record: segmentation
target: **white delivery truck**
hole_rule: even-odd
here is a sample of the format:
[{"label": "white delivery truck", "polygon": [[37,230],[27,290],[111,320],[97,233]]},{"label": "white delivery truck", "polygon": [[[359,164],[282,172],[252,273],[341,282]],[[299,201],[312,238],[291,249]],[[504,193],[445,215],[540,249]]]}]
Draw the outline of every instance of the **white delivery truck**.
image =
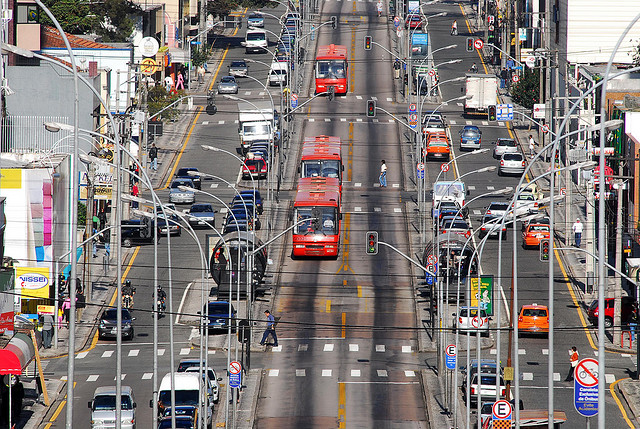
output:
[{"label": "white delivery truck", "polygon": [[477,114],[488,114],[488,105],[496,105],[498,86],[496,75],[484,74],[466,73],[466,93],[467,99],[465,100],[464,115]]},{"label": "white delivery truck", "polygon": [[267,50],[268,44],[268,40],[266,32],[264,30],[254,29],[248,29],[245,36],[245,40],[240,44],[245,47],[246,53],[263,52]]},{"label": "white delivery truck", "polygon": [[238,129],[241,145],[244,151],[248,150],[251,146],[253,142],[260,141],[266,141],[270,142],[273,140],[274,130],[272,126],[274,118],[274,113],[272,104],[268,101],[256,101],[251,103],[243,102],[238,102]]}]

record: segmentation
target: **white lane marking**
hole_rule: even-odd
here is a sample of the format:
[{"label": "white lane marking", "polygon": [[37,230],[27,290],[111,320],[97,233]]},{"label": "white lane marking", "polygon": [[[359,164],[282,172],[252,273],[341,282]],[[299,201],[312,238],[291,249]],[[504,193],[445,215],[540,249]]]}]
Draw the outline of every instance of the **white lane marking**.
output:
[{"label": "white lane marking", "polygon": [[130,350],[128,354],[128,357],[137,357],[139,354],[139,350],[137,349],[132,349],[134,350]]},{"label": "white lane marking", "polygon": [[490,349],[490,354],[493,355],[497,355],[497,349]]},{"label": "white lane marking", "polygon": [[415,371],[411,370],[405,370],[404,373],[406,377],[415,377]]},{"label": "white lane marking", "polygon": [[495,190],[495,187],[493,186],[489,186],[491,185],[487,186],[487,190],[491,191]]},{"label": "white lane marking", "polygon": [[460,107],[464,106],[463,105],[463,103],[459,102],[456,104]]},{"label": "white lane marking", "polygon": [[518,352],[519,355],[526,355],[526,349],[519,349]]},{"label": "white lane marking", "polygon": [[532,381],[533,379],[533,373],[529,372],[524,372],[523,375],[523,381]]},{"label": "white lane marking", "polygon": [[542,349],[542,354],[545,355],[549,355],[549,349]]},{"label": "white lane marking", "polygon": [[331,122],[331,118],[324,118],[324,121],[327,122]]},{"label": "white lane marking", "polygon": [[354,211],[357,212],[361,212],[362,210],[362,208],[360,207],[354,207]]},{"label": "white lane marking", "polygon": [[81,352],[76,355],[76,359],[82,359],[86,357],[88,353],[87,351],[83,351],[85,352]]},{"label": "white lane marking", "polygon": [[616,378],[614,374],[605,374],[605,378],[606,384],[610,384],[615,382]]},{"label": "white lane marking", "polygon": [[456,121],[455,120],[451,120],[449,121],[450,125],[456,125]]},{"label": "white lane marking", "polygon": [[272,347],[272,352],[281,352],[282,350],[282,345],[280,345]]},{"label": "white lane marking", "polygon": [[190,352],[190,348],[181,348],[180,351],[179,355],[188,355]]},{"label": "white lane marking", "polygon": [[466,122],[465,120],[466,125],[472,125],[473,124],[472,121],[467,120]]},{"label": "white lane marking", "polygon": [[387,377],[388,375],[387,370],[377,370],[377,373],[378,377]]},{"label": "white lane marking", "polygon": [[475,185],[469,185],[468,188],[470,191],[473,190],[477,189],[476,188]]},{"label": "white lane marking", "polygon": [[322,372],[322,376],[325,377],[331,377],[332,375],[332,370],[330,369],[323,369]]},{"label": "white lane marking", "polygon": [[377,207],[375,207],[374,210],[374,212],[381,212],[382,210],[381,208]]},{"label": "white lane marking", "polygon": [[379,121],[380,120],[376,118],[371,121],[374,123],[378,123]]},{"label": "white lane marking", "polygon": [[356,95],[356,99],[358,100],[362,100],[362,96],[358,95]]},{"label": "white lane marking", "polygon": [[268,376],[271,377],[277,377],[279,374],[279,370],[277,369],[270,369],[268,373]]},{"label": "white lane marking", "polygon": [[61,376],[60,379],[62,381],[67,381],[67,376]]},{"label": "white lane marking", "polygon": [[377,97],[373,96],[372,95],[371,100],[377,101],[379,99]]},{"label": "white lane marking", "polygon": [[234,120],[234,124],[238,124],[239,122],[239,120]]},{"label": "white lane marking", "polygon": [[153,373],[144,373],[142,376],[142,380],[145,380],[152,379],[153,375]]},{"label": "white lane marking", "polygon": [[357,369],[352,369],[351,372],[351,376],[354,377],[360,377],[361,375],[361,371]]},{"label": "white lane marking", "polygon": [[186,297],[187,297],[188,293],[193,282],[190,282],[186,287],[182,297],[180,303],[178,310],[178,312],[175,319],[175,324],[180,324],[179,321],[182,313],[182,309],[184,305]]},{"label": "white lane marking", "polygon": [[357,344],[349,344],[349,351],[352,352],[358,352],[359,350],[359,345]]},{"label": "white lane marking", "polygon": [[244,95],[248,95],[247,96],[251,95],[251,91],[245,91]]},{"label": "white lane marking", "polygon": [[259,96],[264,96],[266,93],[264,91],[260,91],[262,92],[259,92]]},{"label": "white lane marking", "polygon": [[86,380],[86,382],[95,382],[99,377],[99,375],[90,375]]},{"label": "white lane marking", "polygon": [[554,372],[553,375],[553,380],[556,381],[561,381],[561,377],[560,373]]},{"label": "white lane marking", "polygon": [[482,125],[484,126],[488,126],[489,125],[488,121],[482,121]]},{"label": "white lane marking", "polygon": [[355,182],[354,187],[361,187],[362,185],[362,183],[358,183],[360,182],[356,183]]},{"label": "white lane marking", "polygon": [[392,184],[392,187],[395,188],[399,188],[399,184]]},{"label": "white lane marking", "polygon": [[389,119],[388,122],[390,123],[394,123],[395,121],[395,119]]},{"label": "white lane marking", "polygon": [[393,100],[393,98],[387,97],[386,100],[388,102],[392,102]]},{"label": "white lane marking", "polygon": [[[124,380],[127,374],[121,374],[121,380]],[[113,379],[115,382],[116,378],[115,375]]]},{"label": "white lane marking", "polygon": [[209,123],[209,121],[204,121],[203,120],[202,125],[208,125]]},{"label": "white lane marking", "polygon": [[330,343],[328,343],[324,345],[323,351],[327,352],[331,352],[334,351],[334,344]]},{"label": "white lane marking", "polygon": [[218,123],[220,125],[224,125],[225,121],[223,120],[219,120]]},{"label": "white lane marking", "polygon": [[357,117],[356,122],[362,122],[362,118],[358,118]]},{"label": "white lane marking", "polygon": [[219,184],[218,183],[214,183],[210,185],[210,188],[214,189],[218,188]]},{"label": "white lane marking", "polygon": [[342,122],[346,122],[348,120],[345,118],[340,118],[341,123]]},{"label": "white lane marking", "polygon": [[498,125],[502,127],[506,127],[506,123],[504,121],[500,121],[499,120]]},{"label": "white lane marking", "polygon": [[381,345],[376,345],[376,352],[385,352],[385,345],[383,344]]},{"label": "white lane marking", "polygon": [[158,349],[157,354],[159,356],[163,356],[165,353],[165,349]]},{"label": "white lane marking", "polygon": [[311,122],[315,122],[315,119],[313,118],[308,118],[308,121]]},{"label": "white lane marking", "polygon": [[394,212],[397,213],[402,213],[402,209],[397,207],[395,209],[394,207]]},{"label": "white lane marking", "polygon": [[412,347],[410,346],[402,346],[402,353],[411,353],[412,351]]},{"label": "white lane marking", "polygon": [[481,215],[481,211],[479,210],[474,209],[473,212],[474,215]]},{"label": "white lane marking", "polygon": [[113,355],[114,351],[110,350],[103,352],[102,356],[100,357],[105,358],[109,358]]},{"label": "white lane marking", "polygon": [[299,352],[302,351],[307,351],[308,349],[308,344],[301,344],[298,346],[298,350]]},{"label": "white lane marking", "polygon": [[619,356],[624,357],[630,357],[633,355],[626,353],[621,353],[621,355]]},{"label": "white lane marking", "polygon": [[306,376],[306,370],[304,369],[296,369],[296,376],[298,377],[302,377]]}]

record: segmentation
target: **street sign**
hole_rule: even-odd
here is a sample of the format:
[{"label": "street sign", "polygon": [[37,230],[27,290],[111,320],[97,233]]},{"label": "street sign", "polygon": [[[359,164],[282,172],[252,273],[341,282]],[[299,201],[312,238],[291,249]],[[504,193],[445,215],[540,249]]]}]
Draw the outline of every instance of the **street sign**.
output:
[{"label": "street sign", "polygon": [[397,27],[396,32],[398,38],[401,38],[403,34],[403,30],[402,27]]},{"label": "street sign", "polygon": [[436,75],[436,71],[434,69],[430,69],[428,73],[430,77],[431,76],[432,77]]},{"label": "street sign", "polygon": [[533,118],[536,119],[544,119],[545,117],[545,112],[546,106],[543,102],[538,104],[534,104],[533,107]]},{"label": "street sign", "polygon": [[482,49],[484,45],[484,42],[480,39],[475,39],[474,42],[474,48],[477,49]]},{"label": "street sign", "polygon": [[240,362],[235,361],[231,361],[229,365],[229,370],[230,374],[238,374],[240,373],[242,368]]},{"label": "street sign", "polygon": [[241,380],[242,378],[240,373],[237,374],[230,374],[229,377],[229,386],[232,388],[238,388],[242,385]]},{"label": "street sign", "polygon": [[449,169],[449,165],[448,163],[445,163],[441,164],[441,171],[443,172],[447,172]]},{"label": "street sign", "polygon": [[513,108],[513,104],[496,104],[496,117],[497,121],[512,121],[514,118]]},{"label": "street sign", "polygon": [[528,56],[525,60],[525,65],[526,63],[527,67],[531,68],[535,67],[536,61],[536,57],[534,56]]},{"label": "street sign", "polygon": [[542,129],[543,133],[548,133],[549,131],[549,126],[545,124],[545,125],[542,126]]},{"label": "street sign", "polygon": [[517,74],[514,74],[512,77],[512,81],[515,83],[519,82],[520,78]]},{"label": "street sign", "polygon": [[411,113],[409,116],[409,126],[413,129],[415,129],[417,127],[418,121],[418,115],[415,113]]},{"label": "street sign", "polygon": [[292,93],[291,96],[291,108],[296,108],[298,105],[298,96],[296,93]]},{"label": "street sign", "polygon": [[437,257],[434,255],[432,254],[428,256],[427,261],[429,264],[433,264],[437,263]]},{"label": "street sign", "polygon": [[484,323],[483,319],[477,316],[476,316],[472,318],[472,327],[474,328],[478,328],[482,327]]},{"label": "street sign", "polygon": [[140,65],[140,69],[143,74],[147,75],[151,75],[157,72],[159,68],[159,66],[153,58],[146,58],[141,61]]},{"label": "street sign", "polygon": [[[495,422],[495,420],[505,420],[512,421],[512,406],[510,402],[505,400],[499,400],[494,403],[492,407],[492,418]],[[508,427],[512,427],[510,423]]]},{"label": "street sign", "polygon": [[422,163],[417,163],[417,177],[420,179],[424,179],[424,171],[425,173],[424,164]]},{"label": "street sign", "polygon": [[488,26],[489,31],[494,31],[495,29],[494,25],[492,24]]},{"label": "street sign", "polygon": [[598,360],[591,358],[586,358],[579,361],[578,365],[574,368],[574,405],[578,413],[586,417],[590,417],[598,414],[598,383],[599,379],[598,368]]},{"label": "street sign", "polygon": [[400,17],[396,16],[395,16],[393,21],[394,23],[394,25],[397,29],[400,25],[401,21]]},{"label": "street sign", "polygon": [[417,107],[415,103],[410,103],[409,106],[408,111],[411,113],[415,113],[417,111]]},{"label": "street sign", "polygon": [[447,369],[454,370],[456,369],[456,365],[457,349],[455,345],[456,344],[450,344],[446,346],[445,353],[446,355],[445,360]]},{"label": "street sign", "polygon": [[432,285],[435,283],[437,271],[437,265],[434,265],[430,264],[426,266],[427,272],[425,273],[425,277],[427,285]]},{"label": "street sign", "polygon": [[560,195],[565,196],[566,196],[566,187],[562,187],[561,189],[560,187]]}]

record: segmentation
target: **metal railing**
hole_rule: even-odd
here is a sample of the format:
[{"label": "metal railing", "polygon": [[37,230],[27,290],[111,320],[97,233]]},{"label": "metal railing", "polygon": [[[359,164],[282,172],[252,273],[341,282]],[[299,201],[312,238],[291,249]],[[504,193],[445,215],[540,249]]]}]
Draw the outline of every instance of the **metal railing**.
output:
[{"label": "metal railing", "polygon": [[58,133],[53,133],[46,131],[43,125],[46,122],[51,122],[66,123],[70,122],[70,117],[46,116],[8,116],[3,118],[0,125],[2,128],[2,139],[0,142],[0,151],[4,153],[8,152],[13,153],[24,153],[43,152],[52,154],[63,153],[71,153],[73,144],[73,140],[66,137],[72,133],[63,130]]}]

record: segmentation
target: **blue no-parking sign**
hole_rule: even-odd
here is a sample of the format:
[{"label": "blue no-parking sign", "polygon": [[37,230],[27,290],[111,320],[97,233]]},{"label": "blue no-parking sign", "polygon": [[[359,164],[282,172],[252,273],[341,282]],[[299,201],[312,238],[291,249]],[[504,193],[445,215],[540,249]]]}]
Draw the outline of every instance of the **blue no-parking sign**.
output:
[{"label": "blue no-parking sign", "polygon": [[456,368],[457,348],[456,348],[455,344],[450,344],[446,347],[445,352],[445,361],[447,369],[453,370],[457,369]]}]

